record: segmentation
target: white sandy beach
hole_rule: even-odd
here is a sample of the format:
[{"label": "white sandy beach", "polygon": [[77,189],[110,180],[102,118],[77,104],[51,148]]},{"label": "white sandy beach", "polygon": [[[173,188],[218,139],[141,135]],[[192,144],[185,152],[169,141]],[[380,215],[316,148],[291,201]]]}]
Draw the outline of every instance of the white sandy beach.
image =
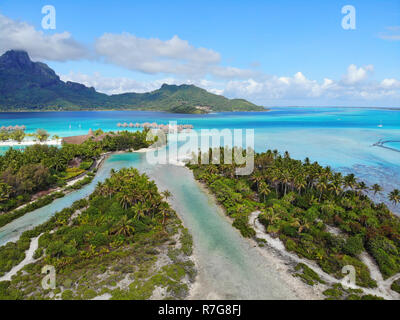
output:
[{"label": "white sandy beach", "polygon": [[62,139],[52,139],[54,140],[49,140],[41,142],[39,141],[29,140],[25,140],[20,142],[14,141],[1,141],[0,143],[0,147],[5,146],[13,147],[14,146],[29,146],[37,144],[44,145],[61,145],[62,141]]}]

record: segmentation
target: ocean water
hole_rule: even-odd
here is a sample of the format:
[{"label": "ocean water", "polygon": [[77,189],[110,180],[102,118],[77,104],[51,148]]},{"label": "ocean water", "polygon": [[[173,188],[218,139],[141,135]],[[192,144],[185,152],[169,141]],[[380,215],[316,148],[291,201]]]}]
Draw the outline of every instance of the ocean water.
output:
[{"label": "ocean water", "polygon": [[[355,108],[313,108],[281,107],[272,109],[268,112],[254,112],[218,113],[203,115],[187,115],[141,111],[39,112],[0,113],[0,126],[17,125],[26,125],[28,134],[40,128],[46,129],[51,135],[65,136],[86,134],[90,128],[94,130],[100,128],[105,131],[118,130],[117,123],[154,122],[166,124],[170,121],[176,121],[180,124],[193,124],[195,129],[255,129],[255,150],[259,152],[269,149],[277,149],[282,152],[289,151],[292,157],[299,159],[307,157],[324,165],[328,165],[337,170],[347,173],[352,172],[369,184],[380,183],[387,192],[400,187],[400,153],[373,145],[380,140],[385,141],[400,141],[400,110]],[[386,145],[394,149],[400,149],[399,142],[393,142]],[[377,201],[385,201],[385,195],[377,197]],[[0,151],[4,152],[9,147],[2,147]],[[391,207],[395,212],[399,209]]]},{"label": "ocean water", "polygon": [[[167,124],[169,120],[176,120],[182,124],[189,123],[194,125],[196,130],[204,128],[255,129],[255,151],[263,151],[269,148],[284,151],[288,150],[294,158],[304,159],[306,157],[343,172],[354,172],[359,177],[371,184],[378,182],[388,191],[399,187],[400,169],[400,153],[395,151],[372,145],[380,140],[400,141],[400,111],[388,110],[344,109],[277,108],[268,113],[223,113],[200,116],[145,112],[93,112],[37,113],[0,114],[0,125],[26,124],[29,133],[41,127],[52,133],[62,136],[82,134],[91,129],[116,130],[116,122],[155,122]],[[57,211],[69,206],[72,202],[88,195],[93,191],[97,182],[105,179],[112,168],[118,169],[133,166],[146,173],[155,180],[160,189],[169,189],[173,195],[172,204],[193,236],[194,245],[199,271],[199,279],[202,285],[193,298],[202,299],[289,299],[298,298],[289,286],[285,285],[274,263],[261,255],[232,227],[213,201],[199,186],[189,171],[181,167],[170,165],[153,165],[147,162],[145,154],[136,153],[114,154],[105,161],[92,183],[14,221],[0,229],[0,245],[16,240],[22,232],[42,223],[51,217]]]},{"label": "ocean water", "polygon": [[384,145],[384,146],[389,147],[393,149],[398,150],[400,153],[400,141],[389,141],[391,142],[386,142]]}]

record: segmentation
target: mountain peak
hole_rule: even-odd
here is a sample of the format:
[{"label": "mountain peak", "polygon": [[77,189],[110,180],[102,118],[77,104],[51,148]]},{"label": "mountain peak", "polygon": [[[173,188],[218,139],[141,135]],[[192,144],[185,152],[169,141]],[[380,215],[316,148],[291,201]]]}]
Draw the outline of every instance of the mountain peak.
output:
[{"label": "mountain peak", "polygon": [[25,67],[30,66],[34,63],[30,60],[28,53],[26,51],[20,50],[10,50],[6,52],[1,56],[0,57],[0,65],[2,65],[8,67],[27,68]]},{"label": "mountain peak", "polygon": [[260,111],[264,109],[246,101],[230,100],[224,97],[215,95],[193,85],[184,84],[180,85],[173,85],[163,84],[160,89],[146,93],[129,93],[109,96],[98,92],[93,88],[89,88],[82,84],[62,81],[50,67],[41,62],[32,62],[27,52],[19,50],[9,50],[0,57],[0,110],[6,110],[10,108],[17,110],[75,110],[84,109],[88,110],[103,109],[128,109],[151,110],[191,113],[202,113],[202,107],[217,111],[240,111],[253,110]]},{"label": "mountain peak", "polygon": [[46,84],[52,83],[60,81],[58,76],[56,75],[54,71],[45,64],[41,62],[32,62],[27,52],[22,50],[9,50],[3,54],[0,58],[0,69],[4,72],[13,72],[22,73],[29,76],[38,77],[40,82]]},{"label": "mountain peak", "polygon": [[193,85],[183,84],[179,85],[163,83],[160,89],[169,90],[175,90],[191,88],[199,88]]}]

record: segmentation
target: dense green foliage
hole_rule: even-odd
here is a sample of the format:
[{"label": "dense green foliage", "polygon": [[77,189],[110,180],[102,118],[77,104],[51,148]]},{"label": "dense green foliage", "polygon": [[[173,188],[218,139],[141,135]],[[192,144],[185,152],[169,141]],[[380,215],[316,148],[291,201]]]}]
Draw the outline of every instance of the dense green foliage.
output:
[{"label": "dense green foliage", "polygon": [[[83,173],[90,168],[96,158],[104,152],[122,150],[135,150],[150,146],[150,142],[146,140],[147,130],[134,132],[123,131],[117,134],[110,133],[100,141],[87,140],[82,145],[65,144],[60,148],[54,146],[40,145],[39,144],[27,147],[23,150],[10,148],[4,155],[0,156],[0,211],[8,211],[30,200],[32,195],[55,186],[65,185],[65,181],[75,177]],[[88,180],[81,182],[81,186],[89,181]]]},{"label": "dense green foliage", "polygon": [[303,263],[299,263],[295,268],[295,272],[296,270],[298,272],[294,274],[294,276],[299,277],[306,283],[312,286],[317,283],[321,283],[325,284],[325,282],[321,279],[319,275],[309,267]]},{"label": "dense green foliage", "polygon": [[[400,220],[383,204],[375,204],[368,197],[365,183],[357,181],[354,175],[343,176],[327,167],[323,167],[306,159],[304,162],[291,159],[287,151],[283,157],[276,151],[269,150],[265,153],[255,155],[255,170],[250,176],[235,176],[235,164],[207,165],[188,165],[194,172],[196,178],[206,183],[231,217],[243,219],[240,223],[233,223],[244,235],[251,236],[252,232],[247,231],[250,227],[246,223],[251,212],[260,211],[259,220],[265,227],[268,233],[281,239],[288,250],[296,253],[300,256],[315,261],[326,272],[338,278],[343,277],[341,270],[344,265],[353,265],[357,273],[357,284],[368,287],[376,287],[376,282],[371,279],[368,268],[357,256],[365,249],[375,259],[384,277],[388,277],[400,272]],[[326,227],[337,228],[337,232],[330,232]],[[203,156],[211,158],[210,154]]]},{"label": "dense green foliage", "polygon": [[383,300],[383,298],[373,295],[367,294],[363,294],[363,291],[359,289],[345,288],[340,284],[333,284],[332,288],[327,289],[323,293],[327,298],[327,300]]},{"label": "dense green foliage", "polygon": [[394,292],[395,291],[400,294],[400,279],[398,279],[391,284],[391,288]]},{"label": "dense green foliage", "polygon": [[191,114],[206,114],[207,112],[207,111],[200,109],[199,109],[194,106],[192,106],[183,104],[171,108],[169,111],[172,113]]},{"label": "dense green foliage", "polygon": [[196,106],[210,107],[214,111],[265,111],[263,107],[257,106],[245,100],[239,99],[230,100],[222,96],[213,94],[192,85],[185,85],[177,86],[164,84],[160,89],[147,93],[127,93],[109,96],[98,92],[93,88],[89,88],[79,83],[61,81],[54,71],[44,64],[30,61],[28,54],[22,51],[7,51],[0,59],[0,110],[8,111],[15,110],[91,110],[118,109],[155,110],[166,111],[173,110],[177,112],[176,108],[184,108],[180,111],[187,111]]},{"label": "dense green foliage", "polygon": [[[29,239],[40,234],[39,247],[34,255],[39,261],[25,267],[26,275],[21,274],[13,278],[11,283],[0,283],[0,298],[7,299],[24,298],[41,299],[49,294],[40,285],[42,265],[54,265],[57,271],[57,290],[53,292],[64,299],[89,299],[106,292],[111,294],[114,299],[148,299],[156,286],[165,288],[169,297],[182,298],[186,296],[189,287],[181,281],[187,275],[193,279],[195,275],[193,264],[188,258],[192,249],[191,237],[181,225],[175,213],[159,192],[155,183],[134,169],[122,169],[118,172],[112,171],[111,177],[99,184],[88,200],[82,200],[56,214],[50,221],[23,235],[17,243],[10,243],[0,249],[0,259],[3,263],[3,271],[23,258],[23,251],[29,247]],[[168,255],[169,263],[154,268],[160,250],[164,250]],[[129,275],[133,276],[132,282],[126,290],[120,288],[116,283]],[[181,248],[172,237],[177,233],[181,235]]]}]

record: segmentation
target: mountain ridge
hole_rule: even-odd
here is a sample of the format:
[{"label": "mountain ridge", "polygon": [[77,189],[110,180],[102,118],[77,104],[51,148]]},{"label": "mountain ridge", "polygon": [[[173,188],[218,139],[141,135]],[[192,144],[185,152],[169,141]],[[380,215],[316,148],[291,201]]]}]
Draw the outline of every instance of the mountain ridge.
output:
[{"label": "mountain ridge", "polygon": [[158,89],[150,92],[142,93],[131,92],[109,95],[97,91],[92,87],[87,87],[80,83],[68,81],[63,82],[53,69],[41,62],[33,62],[26,51],[16,50],[9,50],[0,57],[0,111],[46,111],[91,110],[142,110],[163,111],[183,113],[202,113],[226,111],[267,111],[264,107],[256,105],[243,99],[229,99],[220,95],[214,94],[193,85],[172,85],[164,84]]}]

